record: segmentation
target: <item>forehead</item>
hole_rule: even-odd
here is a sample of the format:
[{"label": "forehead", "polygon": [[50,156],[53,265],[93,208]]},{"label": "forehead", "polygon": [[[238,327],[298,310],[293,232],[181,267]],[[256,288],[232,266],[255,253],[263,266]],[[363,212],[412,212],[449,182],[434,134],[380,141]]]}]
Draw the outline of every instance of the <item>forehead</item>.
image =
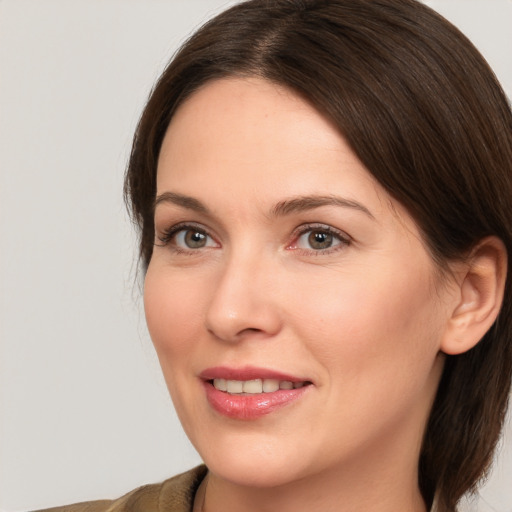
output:
[{"label": "forehead", "polygon": [[347,180],[350,174],[357,174],[360,181],[377,183],[345,142],[334,125],[307,102],[292,91],[258,78],[239,79],[231,78],[210,82],[185,101],[178,109],[170,124],[162,145],[158,166],[158,188],[173,180],[183,186],[189,181],[195,181],[200,175],[228,186],[243,178],[245,184],[251,181],[260,186],[285,181],[293,188],[289,178],[293,176],[297,184],[315,186],[321,179],[325,186],[339,184],[341,169]]},{"label": "forehead", "polygon": [[240,156],[250,147],[258,148],[260,160],[266,156],[265,150],[274,150],[277,144],[284,150],[290,146],[297,148],[298,143],[307,139],[312,143],[323,144],[325,150],[339,146],[340,138],[335,127],[307,102],[292,91],[283,87],[258,78],[228,78],[210,82],[194,93],[178,108],[169,126],[162,148],[162,155],[167,149],[188,148],[202,144],[201,148],[221,153],[233,158],[237,155],[236,150],[240,147]]}]

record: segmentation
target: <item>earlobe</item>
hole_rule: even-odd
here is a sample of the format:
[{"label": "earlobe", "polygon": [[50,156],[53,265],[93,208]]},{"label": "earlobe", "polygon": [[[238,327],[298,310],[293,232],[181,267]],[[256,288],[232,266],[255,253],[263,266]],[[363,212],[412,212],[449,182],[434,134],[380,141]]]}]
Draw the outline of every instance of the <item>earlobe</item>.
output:
[{"label": "earlobe", "polygon": [[501,240],[496,237],[486,237],[471,252],[470,256],[462,265],[463,269],[459,275],[458,284],[458,301],[452,313],[442,340],[440,349],[445,353],[453,355],[465,352],[474,347],[491,327],[496,319],[502,304],[507,272],[507,252]]}]

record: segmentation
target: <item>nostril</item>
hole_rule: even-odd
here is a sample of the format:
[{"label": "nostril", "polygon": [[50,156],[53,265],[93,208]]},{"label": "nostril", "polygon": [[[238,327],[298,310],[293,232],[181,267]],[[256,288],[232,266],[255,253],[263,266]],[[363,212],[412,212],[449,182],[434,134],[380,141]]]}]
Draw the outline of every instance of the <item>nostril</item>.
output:
[{"label": "nostril", "polygon": [[261,329],[255,328],[247,328],[240,332],[240,334],[241,334],[245,332],[254,333],[261,332]]}]

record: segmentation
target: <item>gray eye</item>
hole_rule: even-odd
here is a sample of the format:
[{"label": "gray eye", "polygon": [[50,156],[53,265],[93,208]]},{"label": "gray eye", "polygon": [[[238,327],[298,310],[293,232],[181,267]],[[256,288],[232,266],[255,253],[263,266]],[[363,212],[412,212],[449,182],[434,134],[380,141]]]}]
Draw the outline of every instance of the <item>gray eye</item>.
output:
[{"label": "gray eye", "polygon": [[192,248],[198,248],[206,246],[206,236],[202,233],[195,231],[190,230],[185,232],[184,240],[187,247]]},{"label": "gray eye", "polygon": [[184,229],[178,232],[175,236],[175,242],[176,246],[186,249],[199,249],[207,247],[210,247],[215,245],[214,241],[205,233],[197,229],[192,229]]},{"label": "gray eye", "polygon": [[330,248],[333,244],[334,239],[333,235],[327,232],[318,230],[310,231],[307,240],[308,244],[312,249],[319,250]]},{"label": "gray eye", "polygon": [[293,244],[292,248],[321,253],[323,251],[327,252],[332,249],[340,248],[349,245],[349,239],[342,232],[334,231],[333,228],[318,226],[313,226],[308,229],[304,229]]}]

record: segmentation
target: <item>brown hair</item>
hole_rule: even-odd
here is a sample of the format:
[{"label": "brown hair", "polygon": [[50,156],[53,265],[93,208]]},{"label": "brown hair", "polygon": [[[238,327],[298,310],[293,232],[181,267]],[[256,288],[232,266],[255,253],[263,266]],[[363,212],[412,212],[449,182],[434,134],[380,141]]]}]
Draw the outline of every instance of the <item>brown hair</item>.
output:
[{"label": "brown hair", "polygon": [[[497,235],[512,255],[512,113],[506,98],[487,63],[463,34],[435,12],[414,0],[248,0],[231,8],[204,25],[177,53],[153,89],[139,123],[126,176],[125,193],[134,218],[140,229],[140,253],[145,269],[151,258],[154,238],[153,207],[156,191],[157,160],[164,135],[176,108],[197,89],[212,79],[230,76],[258,76],[295,90],[333,121],[365,166],[395,199],[402,203],[415,219],[436,262],[442,269],[448,260],[462,258],[483,236]],[[462,494],[474,488],[489,466],[505,417],[512,372],[511,313],[512,301],[510,272],[499,319],[476,347],[463,355],[448,356],[425,436],[419,464],[419,485],[428,506],[437,493],[439,512],[453,511]]]}]

